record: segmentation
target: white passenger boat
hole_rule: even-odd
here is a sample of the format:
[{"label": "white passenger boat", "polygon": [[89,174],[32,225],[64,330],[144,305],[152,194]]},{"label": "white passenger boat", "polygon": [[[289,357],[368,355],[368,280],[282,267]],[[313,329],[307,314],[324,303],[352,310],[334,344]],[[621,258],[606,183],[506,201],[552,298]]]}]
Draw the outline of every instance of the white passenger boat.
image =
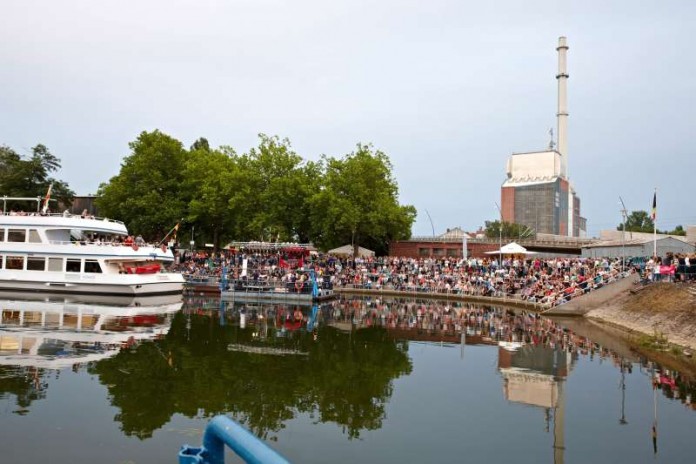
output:
[{"label": "white passenger boat", "polygon": [[27,213],[6,211],[7,202],[22,200],[40,201],[40,199],[14,198],[3,197],[3,210],[0,216],[0,290],[99,295],[141,296],[182,293],[184,281],[182,274],[162,272],[163,266],[174,261],[172,251],[165,246],[128,243],[128,231],[122,222],[110,219],[64,214]]}]

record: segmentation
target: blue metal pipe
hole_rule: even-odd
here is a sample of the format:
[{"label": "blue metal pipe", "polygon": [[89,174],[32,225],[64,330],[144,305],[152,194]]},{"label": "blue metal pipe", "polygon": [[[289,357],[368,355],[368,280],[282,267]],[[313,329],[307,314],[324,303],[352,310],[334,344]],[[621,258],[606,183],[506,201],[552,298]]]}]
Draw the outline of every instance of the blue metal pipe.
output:
[{"label": "blue metal pipe", "polygon": [[185,445],[179,453],[179,464],[224,464],[224,456],[225,444],[229,447],[247,463],[256,464],[290,464],[287,460],[246,429],[231,419],[225,416],[218,416],[210,421],[205,431],[202,448],[193,448]]}]

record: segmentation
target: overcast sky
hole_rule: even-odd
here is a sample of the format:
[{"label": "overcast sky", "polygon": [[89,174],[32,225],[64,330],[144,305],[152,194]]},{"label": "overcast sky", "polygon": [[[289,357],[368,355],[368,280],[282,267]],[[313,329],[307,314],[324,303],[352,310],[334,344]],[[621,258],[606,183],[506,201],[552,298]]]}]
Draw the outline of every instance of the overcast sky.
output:
[{"label": "overcast sky", "polygon": [[390,156],[400,190],[400,202],[418,208],[413,235],[438,234],[453,226],[475,231],[486,219],[495,219],[509,154],[546,148],[549,128],[556,128],[557,37],[568,36],[569,172],[587,218],[590,236],[620,223],[619,195],[629,210],[650,210],[654,188],[658,188],[658,228],[696,224],[696,149],[696,2],[692,0],[498,0],[494,1],[436,0],[305,1],[299,0],[162,0],[152,1],[2,0],[0,7],[0,142],[26,155],[36,143],[44,143],[63,163],[56,177],[66,181],[79,194],[95,194],[99,184],[117,174],[130,142],[142,131],[159,129],[188,145],[204,135],[213,146],[230,145],[241,153],[256,145],[258,132],[289,138],[297,154],[314,161],[322,154],[339,157],[353,150],[357,142],[370,143]]}]

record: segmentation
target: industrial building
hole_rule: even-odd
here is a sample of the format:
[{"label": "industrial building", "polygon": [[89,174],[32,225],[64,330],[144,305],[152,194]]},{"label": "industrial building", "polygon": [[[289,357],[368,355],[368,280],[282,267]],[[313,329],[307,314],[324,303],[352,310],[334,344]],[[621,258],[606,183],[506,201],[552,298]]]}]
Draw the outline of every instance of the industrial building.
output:
[{"label": "industrial building", "polygon": [[558,48],[558,73],[556,77],[558,82],[557,143],[551,142],[546,150],[529,152],[513,153],[507,163],[507,177],[501,188],[501,216],[503,221],[525,225],[536,232],[572,237],[585,237],[587,229],[586,220],[581,214],[581,203],[568,177],[567,125],[568,116],[567,103],[567,82],[568,76],[566,62],[567,43],[565,37],[560,37]]},{"label": "industrial building", "polygon": [[683,239],[681,240],[671,236],[662,236],[656,239],[646,236],[622,240],[612,240],[600,241],[587,245],[582,248],[581,257],[593,258],[644,257],[653,256],[656,247],[657,257],[665,257],[667,253],[678,254],[689,254],[694,253],[695,249],[694,245],[687,242]]}]

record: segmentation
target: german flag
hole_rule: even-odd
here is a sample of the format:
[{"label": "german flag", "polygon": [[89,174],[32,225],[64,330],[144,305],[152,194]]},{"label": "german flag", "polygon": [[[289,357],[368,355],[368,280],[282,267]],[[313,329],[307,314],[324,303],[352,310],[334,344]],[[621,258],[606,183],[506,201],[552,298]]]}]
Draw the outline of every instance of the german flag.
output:
[{"label": "german flag", "polygon": [[656,191],[655,191],[653,199],[652,207],[651,218],[653,222],[656,220]]}]

